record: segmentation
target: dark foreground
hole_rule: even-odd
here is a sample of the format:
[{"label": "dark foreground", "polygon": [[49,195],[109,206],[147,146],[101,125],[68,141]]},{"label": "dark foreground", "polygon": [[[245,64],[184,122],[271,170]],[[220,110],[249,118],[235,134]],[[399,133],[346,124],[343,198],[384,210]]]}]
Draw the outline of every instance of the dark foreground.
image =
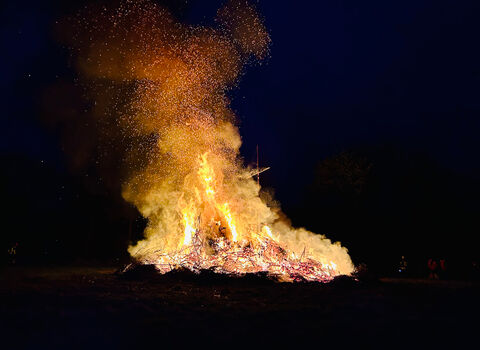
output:
[{"label": "dark foreground", "polygon": [[479,284],[467,282],[384,279],[369,283],[341,280],[328,284],[295,284],[275,283],[261,279],[231,280],[185,277],[181,275],[164,278],[147,278],[143,276],[118,277],[110,268],[65,268],[45,269],[9,268],[1,271],[0,292],[0,327],[2,349],[69,349],[76,348],[99,349],[139,349],[143,347],[154,349],[207,348],[286,348],[298,349],[302,348],[321,349],[327,346],[365,348],[448,348],[477,347],[479,332]]}]

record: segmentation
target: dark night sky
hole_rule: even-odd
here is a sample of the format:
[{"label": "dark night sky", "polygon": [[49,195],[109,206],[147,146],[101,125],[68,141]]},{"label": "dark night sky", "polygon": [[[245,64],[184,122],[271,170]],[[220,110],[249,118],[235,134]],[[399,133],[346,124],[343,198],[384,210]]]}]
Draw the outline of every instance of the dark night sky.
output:
[{"label": "dark night sky", "polygon": [[[260,144],[262,164],[273,167],[264,178],[287,209],[301,203],[306,183],[312,182],[315,167],[321,160],[346,150],[388,146],[406,153],[422,154],[445,171],[478,180],[480,175],[478,158],[480,122],[480,90],[479,1],[438,0],[374,1],[337,0],[323,1],[265,1],[256,2],[272,38],[271,56],[263,65],[250,67],[232,95],[232,105],[238,116],[244,143],[242,152],[247,162],[255,161],[255,144]],[[55,134],[40,119],[43,92],[58,80],[72,78],[67,54],[55,41],[52,34],[55,21],[80,7],[82,2],[66,4],[61,1],[42,2],[32,1],[5,1],[1,9],[2,75],[0,81],[3,111],[0,141],[0,152],[3,157],[22,156],[52,167],[60,174],[67,173],[64,159]],[[183,21],[208,24],[222,1],[166,1]]]},{"label": "dark night sky", "polygon": [[[312,5],[301,6],[264,4],[262,8],[273,37],[272,57],[268,65],[246,75],[240,90],[248,103],[234,103],[243,121],[243,132],[247,147],[256,142],[261,143],[265,152],[264,157],[277,168],[281,167],[279,185],[295,182],[295,168],[309,168],[313,153],[321,158],[359,144],[392,143],[426,152],[447,167],[460,171],[477,172],[476,152],[480,147],[479,131],[480,51],[478,44],[478,2],[438,1],[410,1],[393,3],[382,1],[360,2],[354,1],[311,1]],[[261,140],[264,134],[269,135],[266,141]]]}]

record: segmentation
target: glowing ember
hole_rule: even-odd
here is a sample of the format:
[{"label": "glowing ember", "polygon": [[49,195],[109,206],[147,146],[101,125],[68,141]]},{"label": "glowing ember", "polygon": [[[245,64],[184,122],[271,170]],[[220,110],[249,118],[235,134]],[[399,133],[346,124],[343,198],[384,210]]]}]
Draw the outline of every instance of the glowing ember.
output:
[{"label": "glowing ember", "polygon": [[70,44],[78,55],[78,66],[95,102],[93,112],[98,117],[103,144],[117,145],[115,152],[121,154],[123,174],[123,197],[135,205],[148,222],[144,239],[128,249],[132,257],[141,264],[154,264],[162,274],[180,266],[195,271],[211,269],[219,273],[238,274],[264,272],[276,276],[283,281],[307,280],[314,281],[328,281],[338,274],[351,274],[353,266],[346,249],[322,236],[300,229],[293,229],[274,202],[261,199],[261,187],[252,177],[255,170],[243,167],[239,151],[241,140],[226,93],[235,84],[244,64],[267,57],[270,37],[254,8],[244,1],[230,1],[217,15],[217,28],[192,27],[176,22],[166,10],[148,1],[124,1],[118,9],[101,8],[76,17],[77,35]]}]

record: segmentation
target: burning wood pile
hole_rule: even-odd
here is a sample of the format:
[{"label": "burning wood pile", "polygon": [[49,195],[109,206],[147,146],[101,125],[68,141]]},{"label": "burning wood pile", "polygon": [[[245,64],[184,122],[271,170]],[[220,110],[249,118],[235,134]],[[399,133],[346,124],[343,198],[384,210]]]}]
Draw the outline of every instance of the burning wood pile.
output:
[{"label": "burning wood pile", "polygon": [[[140,264],[153,265],[161,273],[167,273],[175,269],[183,268],[198,273],[204,270],[209,270],[220,274],[243,275],[251,273],[262,273],[283,282],[306,281],[327,282],[340,274],[335,263],[331,259],[326,263],[309,257],[306,245],[299,256],[282,241],[280,235],[275,235],[269,225],[260,223],[255,215],[247,216],[248,224],[242,222],[237,214],[238,205],[231,205],[235,200],[226,201],[224,182],[221,175],[211,163],[212,156],[206,153],[199,157],[197,167],[192,172],[192,177],[187,181],[193,188],[192,195],[187,200],[187,185],[178,200],[177,216],[178,227],[183,231],[176,237],[176,248],[151,249],[155,244],[146,240],[139,243],[133,252]],[[162,243],[168,241],[163,238]]]},{"label": "burning wood pile", "polygon": [[179,268],[185,268],[199,274],[203,270],[208,270],[222,274],[228,274],[240,276],[249,273],[265,273],[269,276],[280,281],[291,282],[313,281],[318,282],[329,282],[338,274],[335,270],[335,264],[322,264],[312,259],[301,256],[297,258],[294,254],[288,255],[287,251],[281,247],[279,243],[270,238],[259,240],[257,248],[250,243],[244,245],[232,244],[229,240],[222,238],[214,240],[202,238],[201,232],[197,230],[190,245],[174,254],[166,254],[159,251],[148,260],[143,261],[143,264],[153,264],[159,272],[163,274]]}]

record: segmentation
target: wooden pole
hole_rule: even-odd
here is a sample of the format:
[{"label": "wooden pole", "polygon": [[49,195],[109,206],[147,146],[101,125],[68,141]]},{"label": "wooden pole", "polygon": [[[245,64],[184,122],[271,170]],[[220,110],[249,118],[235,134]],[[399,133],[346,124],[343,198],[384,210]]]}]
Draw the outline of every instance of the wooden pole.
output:
[{"label": "wooden pole", "polygon": [[[257,184],[259,189],[260,189],[259,176],[260,176],[259,167],[259,148],[257,143],[256,147],[257,163]],[[260,230],[260,225],[258,215],[258,211],[257,214],[257,234],[259,234]]]},{"label": "wooden pole", "polygon": [[257,159],[257,164],[256,162],[257,168],[257,185],[260,186],[259,181],[259,174],[260,176],[259,167],[259,147],[257,143],[256,149]]}]

